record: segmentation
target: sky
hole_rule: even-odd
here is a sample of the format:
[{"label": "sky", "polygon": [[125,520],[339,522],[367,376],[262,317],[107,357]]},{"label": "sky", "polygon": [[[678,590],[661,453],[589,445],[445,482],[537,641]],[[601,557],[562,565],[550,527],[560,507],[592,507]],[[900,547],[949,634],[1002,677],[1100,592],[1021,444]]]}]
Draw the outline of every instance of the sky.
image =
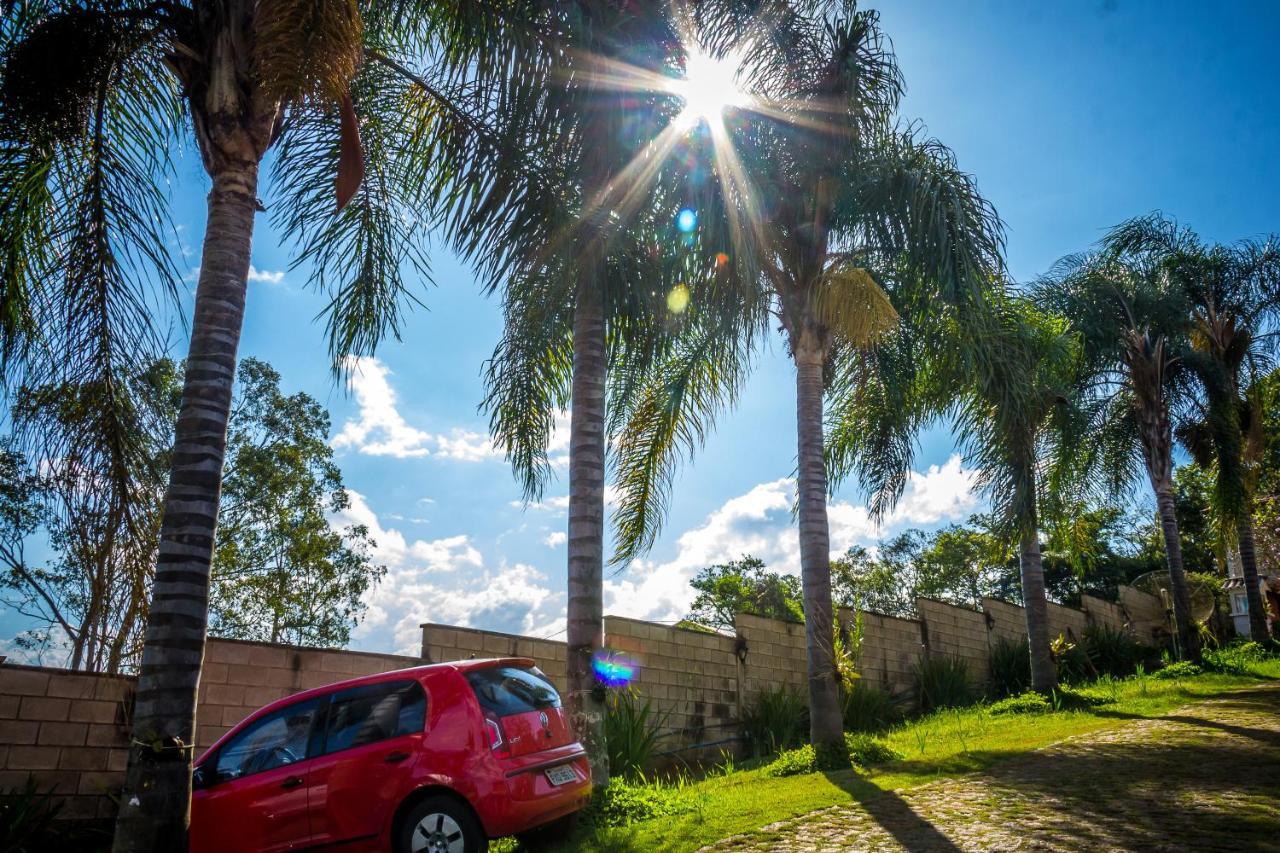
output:
[{"label": "sky", "polygon": [[[1077,0],[1070,2],[896,0],[877,4],[908,84],[902,118],[919,120],[952,149],[1006,223],[1010,272],[1027,282],[1130,216],[1162,209],[1211,240],[1228,241],[1280,230],[1280,101],[1274,45],[1280,36],[1280,4],[1273,2],[1190,3]],[[349,386],[334,383],[319,316],[326,300],[308,288],[308,269],[289,269],[290,249],[259,216],[241,355],[264,359],[280,370],[285,391],[305,391],[328,405],[333,421],[333,446],[351,495],[351,508],[333,523],[367,523],[388,576],[367,598],[368,615],[352,634],[352,648],[417,653],[420,622],[443,622],[545,637],[563,636],[568,420],[554,437],[558,476],[540,503],[526,507],[507,464],[490,446],[478,404],[482,396],[481,369],[500,335],[497,299],[482,296],[469,269],[442,247],[433,252],[433,283],[424,283],[399,340],[361,363]],[[751,553],[778,570],[798,572],[798,541],[791,514],[795,460],[794,375],[779,338],[762,351],[747,391],[677,480],[666,526],[651,553],[620,571],[606,567],[606,613],[667,621],[679,620],[693,597],[687,582],[699,568]],[[966,518],[983,506],[949,432],[941,426],[921,435],[915,473],[898,508],[879,528],[871,523],[855,488],[840,489],[830,503],[831,543],[836,553],[912,526],[929,529]],[[180,159],[172,195],[189,265],[197,264],[208,182],[196,156]],[[11,614],[0,614],[0,642],[25,627]],[[174,351],[186,349],[179,329]]]}]

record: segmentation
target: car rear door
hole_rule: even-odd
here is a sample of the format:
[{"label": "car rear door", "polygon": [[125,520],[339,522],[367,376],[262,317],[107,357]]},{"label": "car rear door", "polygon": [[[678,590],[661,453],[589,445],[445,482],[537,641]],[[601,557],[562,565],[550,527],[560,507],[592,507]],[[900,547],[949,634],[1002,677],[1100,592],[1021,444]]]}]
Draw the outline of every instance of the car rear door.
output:
[{"label": "car rear door", "polygon": [[406,792],[414,763],[421,757],[419,748],[426,716],[426,694],[417,680],[397,680],[354,687],[332,694],[325,719],[319,755],[313,762],[307,787],[313,844],[341,844],[376,837],[383,829]]},{"label": "car rear door", "polygon": [[277,710],[252,722],[225,743],[199,768],[197,790],[193,791],[190,848],[192,853],[246,851],[269,853],[299,849],[310,845],[312,835],[308,811],[307,784],[310,770],[309,743],[323,700],[311,699]]}]

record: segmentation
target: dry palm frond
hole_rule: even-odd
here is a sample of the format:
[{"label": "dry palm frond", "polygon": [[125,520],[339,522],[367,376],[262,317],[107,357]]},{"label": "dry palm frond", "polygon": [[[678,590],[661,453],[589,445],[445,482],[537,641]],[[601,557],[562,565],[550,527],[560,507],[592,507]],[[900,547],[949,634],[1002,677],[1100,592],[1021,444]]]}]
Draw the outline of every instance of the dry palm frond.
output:
[{"label": "dry palm frond", "polygon": [[897,326],[900,318],[889,298],[865,268],[852,266],[844,266],[828,271],[816,294],[814,309],[816,319],[840,338],[857,347],[874,345],[886,334]]},{"label": "dry palm frond", "polygon": [[358,68],[362,56],[363,28],[358,3],[354,0],[263,0],[257,8],[255,56],[257,79],[265,95],[281,102],[321,99],[338,103],[347,95],[349,83]]},{"label": "dry palm frond", "polygon": [[13,129],[39,143],[70,142],[84,133],[99,92],[119,57],[123,33],[122,26],[108,15],[89,9],[75,9],[52,15],[34,27],[12,50],[5,63],[5,72],[0,89],[0,104],[5,120],[14,123]]}]

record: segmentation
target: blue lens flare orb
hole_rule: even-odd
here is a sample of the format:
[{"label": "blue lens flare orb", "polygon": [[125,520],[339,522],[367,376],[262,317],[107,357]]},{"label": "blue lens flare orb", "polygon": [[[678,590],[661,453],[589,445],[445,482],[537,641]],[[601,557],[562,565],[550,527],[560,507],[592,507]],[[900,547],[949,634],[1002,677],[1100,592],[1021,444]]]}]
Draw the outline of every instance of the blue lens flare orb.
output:
[{"label": "blue lens flare orb", "polygon": [[697,226],[697,214],[692,208],[683,208],[678,213],[676,217],[676,225],[679,231],[686,234],[691,233]]},{"label": "blue lens flare orb", "polygon": [[607,687],[625,687],[635,679],[636,665],[631,661],[611,650],[603,649],[593,654],[592,667],[597,681]]}]

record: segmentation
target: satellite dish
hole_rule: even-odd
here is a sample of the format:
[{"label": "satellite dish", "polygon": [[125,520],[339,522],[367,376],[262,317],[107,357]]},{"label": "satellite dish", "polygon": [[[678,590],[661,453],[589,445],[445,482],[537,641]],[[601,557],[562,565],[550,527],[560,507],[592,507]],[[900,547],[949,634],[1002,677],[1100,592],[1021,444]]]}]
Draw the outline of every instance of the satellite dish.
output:
[{"label": "satellite dish", "polygon": [[[1177,634],[1173,630],[1173,601],[1169,571],[1154,571],[1142,575],[1131,581],[1128,585],[1135,589],[1153,596],[1162,602],[1170,623],[1171,633]],[[1212,586],[1201,578],[1186,576],[1191,619],[1195,622],[1202,622],[1211,616],[1215,607],[1215,595]]]}]

